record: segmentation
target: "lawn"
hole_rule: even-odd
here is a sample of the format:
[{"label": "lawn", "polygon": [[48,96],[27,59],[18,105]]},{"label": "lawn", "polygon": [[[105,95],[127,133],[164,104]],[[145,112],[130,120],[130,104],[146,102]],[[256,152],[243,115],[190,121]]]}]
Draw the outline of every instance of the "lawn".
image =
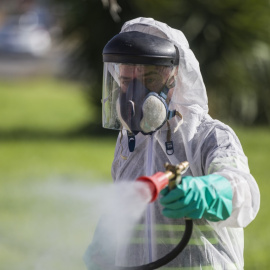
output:
[{"label": "lawn", "polygon": [[270,235],[268,232],[268,221],[270,221],[269,212],[268,212],[270,201],[269,193],[270,191],[270,184],[268,180],[269,174],[268,165],[269,167],[270,147],[270,131],[269,127],[265,128],[250,128],[236,129],[236,132],[240,139],[244,150],[249,159],[250,171],[257,181],[260,189],[261,197],[261,201],[260,210],[256,218],[245,230],[245,269],[270,269],[270,263],[269,252],[270,246]]},{"label": "lawn", "polygon": [[[43,269],[58,270],[85,269],[82,259],[83,254],[90,241],[98,217],[95,212],[95,200],[87,200],[87,192],[92,193],[96,191],[96,187],[107,187],[111,184],[110,165],[112,161],[115,142],[115,137],[68,137],[64,134],[77,129],[89,120],[93,120],[93,116],[87,105],[84,93],[81,86],[73,82],[66,82],[47,78],[32,80],[8,81],[0,82],[0,216],[0,269],[17,270]],[[267,193],[270,189],[267,179],[270,138],[270,128],[235,128],[245,152],[249,159],[250,168],[260,187],[262,199],[260,212],[254,222],[245,229],[245,269],[268,269],[270,265],[270,259],[268,255],[270,237],[267,230],[269,217],[267,211],[270,200]]]},{"label": "lawn", "polygon": [[41,269],[60,270],[85,269],[82,259],[83,254],[91,239],[97,217],[93,215],[94,201],[84,200],[84,192],[91,189],[99,183],[111,182],[110,167],[113,157],[115,138],[103,139],[97,137],[85,138],[70,138],[64,135],[77,129],[92,117],[87,105],[82,87],[78,84],[50,79],[39,79],[35,80],[5,81],[0,83],[0,184],[0,269],[17,270]]}]

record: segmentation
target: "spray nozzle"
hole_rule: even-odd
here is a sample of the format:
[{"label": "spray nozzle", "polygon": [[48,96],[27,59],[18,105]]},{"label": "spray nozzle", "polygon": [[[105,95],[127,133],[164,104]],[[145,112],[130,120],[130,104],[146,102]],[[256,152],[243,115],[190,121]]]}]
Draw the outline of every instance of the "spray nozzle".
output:
[{"label": "spray nozzle", "polygon": [[151,198],[150,202],[152,202],[156,200],[160,191],[168,185],[169,189],[174,189],[177,185],[181,183],[182,176],[187,170],[190,164],[186,161],[176,165],[172,165],[168,163],[165,164],[165,167],[166,171],[164,172],[158,172],[151,176],[142,176],[136,179],[136,181],[140,181],[143,182],[148,185],[149,189],[151,192]]}]

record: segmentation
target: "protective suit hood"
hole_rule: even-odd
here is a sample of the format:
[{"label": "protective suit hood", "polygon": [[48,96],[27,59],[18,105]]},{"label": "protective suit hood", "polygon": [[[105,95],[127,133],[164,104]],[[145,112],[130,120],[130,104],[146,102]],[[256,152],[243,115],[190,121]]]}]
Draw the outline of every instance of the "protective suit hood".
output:
[{"label": "protective suit hood", "polygon": [[184,117],[184,122],[188,122],[192,118],[191,114],[201,116],[208,113],[208,100],[204,83],[201,74],[198,62],[190,48],[187,40],[182,32],[176,29],[171,28],[166,24],[155,20],[151,18],[137,18],[127,22],[122,26],[121,32],[136,31],[146,33],[170,40],[172,42],[176,45],[179,51],[180,57],[178,73],[175,89],[171,100],[170,109],[178,109]]}]

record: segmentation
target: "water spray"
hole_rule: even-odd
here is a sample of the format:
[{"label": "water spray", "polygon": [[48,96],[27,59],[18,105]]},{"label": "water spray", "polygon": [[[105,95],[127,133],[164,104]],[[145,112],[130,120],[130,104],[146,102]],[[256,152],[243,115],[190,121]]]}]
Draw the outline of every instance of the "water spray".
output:
[{"label": "water spray", "polygon": [[[182,174],[186,172],[190,164],[186,161],[174,166],[168,163],[165,164],[166,172],[158,172],[151,176],[142,176],[136,179],[136,181],[142,182],[146,184],[151,192],[151,198],[149,202],[154,202],[157,198],[160,191],[168,185],[170,190],[174,189],[177,185],[181,183],[182,178]],[[188,243],[191,236],[193,227],[193,223],[191,219],[185,218],[185,224],[186,224],[184,233],[182,238],[177,246],[170,252],[166,255],[159,259],[153,262],[146,264],[138,266],[126,267],[116,267],[115,270],[150,270],[159,268],[165,265],[177,257],[181,253]]]}]

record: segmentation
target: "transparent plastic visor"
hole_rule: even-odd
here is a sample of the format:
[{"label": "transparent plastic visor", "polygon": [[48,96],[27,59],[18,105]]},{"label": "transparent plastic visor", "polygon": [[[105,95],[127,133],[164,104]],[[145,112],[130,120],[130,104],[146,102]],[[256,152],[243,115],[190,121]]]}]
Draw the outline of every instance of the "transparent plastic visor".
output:
[{"label": "transparent plastic visor", "polygon": [[169,99],[167,98],[170,90],[168,84],[173,68],[165,66],[141,65],[128,64],[110,63],[104,63],[103,85],[102,108],[102,119],[104,128],[119,130],[121,129],[125,129],[132,133],[142,132],[147,134],[153,132],[162,127],[163,127],[167,120]]}]

